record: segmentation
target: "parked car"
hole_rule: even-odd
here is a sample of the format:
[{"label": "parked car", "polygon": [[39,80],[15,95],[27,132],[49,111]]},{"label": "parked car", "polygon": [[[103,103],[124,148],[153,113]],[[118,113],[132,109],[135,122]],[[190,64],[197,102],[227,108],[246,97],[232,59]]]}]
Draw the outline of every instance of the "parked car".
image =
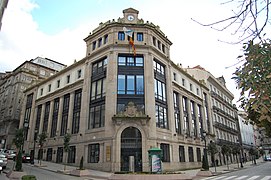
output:
[{"label": "parked car", "polygon": [[7,165],[7,155],[2,153],[0,155],[0,167],[3,169],[5,169]]},{"label": "parked car", "polygon": [[7,150],[6,152],[8,160],[9,159],[14,159],[15,156],[16,158],[16,151],[14,150]]},{"label": "parked car", "polygon": [[22,157],[22,162],[24,163],[28,163],[32,162],[32,157],[28,154],[23,154]]}]

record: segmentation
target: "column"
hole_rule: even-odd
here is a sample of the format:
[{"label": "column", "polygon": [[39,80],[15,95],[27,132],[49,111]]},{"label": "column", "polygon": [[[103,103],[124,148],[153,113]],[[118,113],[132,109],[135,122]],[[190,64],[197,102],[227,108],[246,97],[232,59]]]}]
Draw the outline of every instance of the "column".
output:
[{"label": "column", "polygon": [[59,105],[58,117],[57,124],[56,137],[59,137],[60,135],[61,125],[62,119],[63,105],[64,97],[62,96],[61,98],[60,96]]},{"label": "column", "polygon": [[68,118],[67,127],[67,133],[71,133],[72,131],[72,125],[73,115],[74,101],[74,92],[71,92],[70,95],[69,110]]},{"label": "column", "polygon": [[49,113],[48,126],[47,131],[48,137],[50,137],[52,126],[52,120],[53,112],[54,104],[54,100],[53,100],[51,101],[50,102],[50,109]]}]

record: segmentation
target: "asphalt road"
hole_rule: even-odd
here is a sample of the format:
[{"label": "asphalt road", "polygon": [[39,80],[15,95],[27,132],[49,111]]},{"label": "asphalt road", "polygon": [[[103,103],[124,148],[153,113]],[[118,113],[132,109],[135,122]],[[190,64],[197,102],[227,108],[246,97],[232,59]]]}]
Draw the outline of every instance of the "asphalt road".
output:
[{"label": "asphalt road", "polygon": [[[265,163],[258,163],[257,165],[253,165],[249,168],[244,169],[236,171],[234,171],[229,173],[223,174],[216,176],[209,177],[200,179],[203,180],[271,180],[271,162],[267,162]],[[246,162],[249,163],[251,162]]]}]

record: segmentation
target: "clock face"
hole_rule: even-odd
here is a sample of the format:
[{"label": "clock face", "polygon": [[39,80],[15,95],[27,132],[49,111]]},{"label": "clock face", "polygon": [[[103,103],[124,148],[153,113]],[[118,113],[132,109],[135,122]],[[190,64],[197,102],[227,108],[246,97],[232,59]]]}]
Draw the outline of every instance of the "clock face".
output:
[{"label": "clock face", "polygon": [[134,16],[132,15],[128,15],[127,18],[129,21],[133,21],[134,20]]}]

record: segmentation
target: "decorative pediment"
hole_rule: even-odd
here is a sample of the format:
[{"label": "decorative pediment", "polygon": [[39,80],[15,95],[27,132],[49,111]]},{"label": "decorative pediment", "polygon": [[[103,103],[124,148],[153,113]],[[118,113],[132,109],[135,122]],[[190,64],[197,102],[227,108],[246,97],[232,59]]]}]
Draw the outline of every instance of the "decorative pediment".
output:
[{"label": "decorative pediment", "polygon": [[141,121],[142,125],[145,125],[150,118],[149,116],[143,113],[143,111],[139,110],[138,109],[134,102],[129,102],[125,108],[124,111],[120,112],[112,117],[112,119],[115,123],[115,124],[119,125],[124,121],[130,121],[134,120],[137,121]]}]

